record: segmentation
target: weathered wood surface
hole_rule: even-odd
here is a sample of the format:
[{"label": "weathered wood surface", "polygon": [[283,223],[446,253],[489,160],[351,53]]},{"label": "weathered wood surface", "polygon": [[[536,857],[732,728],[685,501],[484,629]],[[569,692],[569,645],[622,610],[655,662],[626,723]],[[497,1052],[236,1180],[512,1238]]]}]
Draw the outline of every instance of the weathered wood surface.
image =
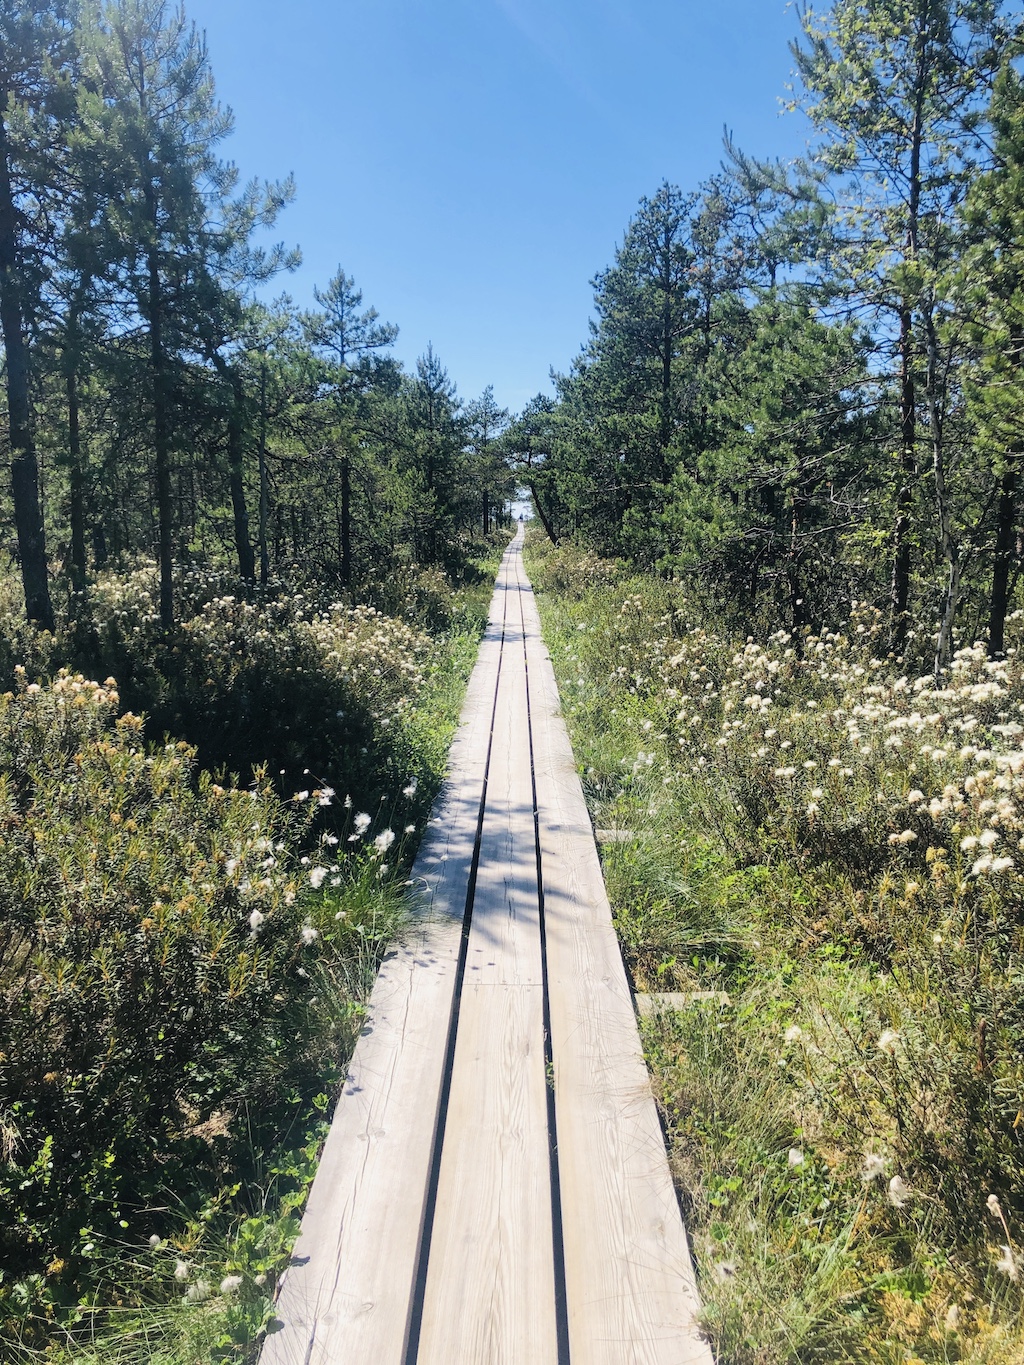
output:
[{"label": "weathered wood surface", "polygon": [[479,819],[502,646],[506,594],[499,585],[493,596],[489,624],[469,686],[449,763],[449,778],[437,804],[412,874],[423,888],[415,909],[419,918],[383,965],[369,1003],[368,1021],[354,1053],[276,1308],[276,1329],[267,1334],[260,1365],[324,1365],[339,1360],[398,1363],[404,1359],[413,1280],[416,1275],[467,893]]},{"label": "weathered wood surface", "polygon": [[414,871],[424,887],[413,928],[382,967],[277,1306],[277,1324],[265,1343],[261,1365],[589,1365],[711,1365],[711,1354],[693,1324],[698,1305],[693,1272],[591,829],[533,599],[522,569],[520,535],[505,555],[450,763],[450,775]]},{"label": "weathered wood surface", "polygon": [[667,1162],[663,1136],[642,1053],[629,987],[615,932],[588,813],[565,726],[559,714],[557,688],[532,593],[524,593],[540,843],[542,860],[570,1352],[573,1365],[691,1365],[711,1360],[709,1348],[692,1327],[699,1306],[690,1253]]}]

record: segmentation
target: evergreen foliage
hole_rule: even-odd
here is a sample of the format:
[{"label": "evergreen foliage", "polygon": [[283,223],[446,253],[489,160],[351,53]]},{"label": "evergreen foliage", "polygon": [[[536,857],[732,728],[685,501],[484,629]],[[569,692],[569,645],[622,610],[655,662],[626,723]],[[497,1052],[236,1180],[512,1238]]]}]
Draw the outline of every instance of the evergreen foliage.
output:
[{"label": "evergreen foliage", "polygon": [[957,622],[986,620],[991,653],[1000,655],[1019,562],[1016,451],[1020,396],[1015,378],[1017,154],[1022,15],[996,0],[838,0],[826,10],[804,7],[793,49],[800,86],[792,103],[804,107],[821,136],[806,158],[789,166],[750,159],[727,137],[723,172],[690,194],[666,183],[637,207],[611,266],[596,277],[592,335],[567,374],[557,376],[558,401],[543,412],[543,451],[537,447],[539,411],[533,406],[509,430],[510,454],[529,480],[540,517],[554,540],[571,534],[598,552],[697,583],[739,627],[780,621],[797,630],[820,627],[857,600],[871,600],[886,612],[890,650],[904,656],[913,617],[934,622],[933,668],[941,672],[951,661]]},{"label": "evergreen foliage", "polygon": [[[457,567],[478,521],[479,488],[486,484],[494,514],[504,517],[510,479],[470,437],[461,402],[432,347],[411,376],[388,354],[399,329],[380,320],[344,269],[315,293],[316,307],[303,313],[286,295],[269,307],[258,291],[299,261],[298,252],[267,237],[295,191],[291,182],[244,184],[218,151],[232,127],[232,114],[218,102],[205,42],[182,8],[158,0],[54,0],[53,5],[3,6],[0,37],[0,318],[4,339],[11,482],[0,494],[0,521],[20,562],[28,618],[51,631],[64,602],[105,568],[153,557],[160,567],[160,624],[168,631],[175,622],[174,569],[182,564],[234,565],[244,581],[296,574],[352,591],[363,577],[415,561]],[[484,447],[498,434],[493,412]]]}]

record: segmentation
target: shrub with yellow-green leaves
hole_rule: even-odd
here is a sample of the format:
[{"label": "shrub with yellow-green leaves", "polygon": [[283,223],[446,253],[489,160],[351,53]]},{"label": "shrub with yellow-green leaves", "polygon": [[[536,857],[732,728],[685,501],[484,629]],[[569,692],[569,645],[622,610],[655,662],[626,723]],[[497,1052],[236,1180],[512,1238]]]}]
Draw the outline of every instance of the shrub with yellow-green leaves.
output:
[{"label": "shrub with yellow-green leaves", "polygon": [[489,591],[458,589],[442,574],[412,568],[372,586],[372,604],[343,603],[314,585],[298,592],[278,581],[263,591],[206,568],[176,575],[177,626],[160,628],[155,572],[145,566],[99,577],[61,609],[54,635],[24,627],[9,580],[0,581],[0,694],[0,806],[0,1358],[100,1361],[247,1359],[267,1318],[373,974],[404,913],[403,881],[417,830],[437,788]]},{"label": "shrub with yellow-green leaves", "polygon": [[0,1262],[8,1275],[50,1265],[71,1275],[86,1253],[82,1229],[133,1238],[159,1224],[166,1191],[202,1187],[195,1168],[214,1170],[247,1135],[248,1113],[279,1104],[309,1037],[310,992],[321,942],[309,919],[313,894],[306,871],[292,862],[286,842],[309,817],[290,813],[259,778],[249,789],[227,788],[196,770],[193,751],[181,743],[147,749],[138,716],[117,714],[117,691],[66,673],[47,686],[25,683],[0,698]]}]

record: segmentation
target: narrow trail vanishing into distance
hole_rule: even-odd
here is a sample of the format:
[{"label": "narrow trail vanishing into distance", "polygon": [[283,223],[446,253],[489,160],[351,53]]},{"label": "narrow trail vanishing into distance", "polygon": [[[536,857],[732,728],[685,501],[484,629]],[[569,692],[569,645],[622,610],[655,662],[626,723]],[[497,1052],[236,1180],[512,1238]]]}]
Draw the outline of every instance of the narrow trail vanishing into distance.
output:
[{"label": "narrow trail vanishing into distance", "polygon": [[698,1305],[693,1270],[586,805],[564,724],[532,589],[522,568],[522,528],[504,556],[443,790],[413,872],[421,893],[412,924],[380,970],[261,1358],[261,1365],[711,1365],[712,1357],[694,1324]]}]

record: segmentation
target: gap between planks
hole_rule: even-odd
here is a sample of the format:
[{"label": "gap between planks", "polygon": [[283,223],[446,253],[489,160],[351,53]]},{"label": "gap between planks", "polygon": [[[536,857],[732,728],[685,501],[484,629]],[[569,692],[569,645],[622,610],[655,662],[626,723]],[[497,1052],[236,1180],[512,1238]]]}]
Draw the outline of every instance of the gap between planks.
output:
[{"label": "gap between planks", "polygon": [[273,1321],[260,1357],[261,1365],[330,1365],[344,1354],[349,1361],[397,1365],[404,1357],[420,1245],[467,896],[480,815],[500,665],[506,595],[499,585],[493,594],[489,623],[470,679],[446,779],[412,872],[422,888],[414,909],[417,918],[383,964],[368,1005],[368,1022],[355,1048],[288,1269],[281,1284]]},{"label": "gap between planks", "polygon": [[[591,829],[530,587],[521,567],[520,534],[505,554],[492,603],[491,619],[469,687],[446,787],[414,871],[424,882],[418,921],[382,967],[277,1306],[280,1330],[267,1336],[261,1365],[690,1365],[711,1365],[711,1353],[694,1325],[698,1305],[691,1263]],[[466,904],[476,848],[479,862],[473,904]],[[558,1136],[557,1154],[550,1150],[552,1110]],[[466,971],[460,998],[454,998],[461,963]],[[463,913],[472,913],[464,940]]]}]

